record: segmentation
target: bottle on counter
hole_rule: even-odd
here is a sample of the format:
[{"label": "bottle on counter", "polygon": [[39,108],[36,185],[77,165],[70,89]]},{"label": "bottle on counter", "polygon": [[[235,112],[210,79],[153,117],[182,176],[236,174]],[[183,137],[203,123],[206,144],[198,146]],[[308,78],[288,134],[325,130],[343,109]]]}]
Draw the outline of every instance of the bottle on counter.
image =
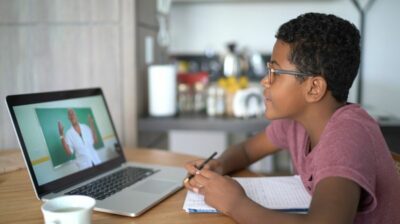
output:
[{"label": "bottle on counter", "polygon": [[179,113],[184,114],[199,113],[204,112],[205,108],[206,95],[205,90],[205,86],[208,82],[208,73],[204,72],[198,72],[194,73],[178,73],[178,91]]},{"label": "bottle on counter", "polygon": [[225,113],[225,92],[223,88],[217,87],[216,92],[216,115],[219,116],[223,116]]},{"label": "bottle on counter", "polygon": [[223,65],[223,73],[225,77],[235,76],[239,76],[241,72],[240,61],[240,59],[236,52],[235,53],[236,48],[236,44],[234,43],[229,43],[228,46],[228,51],[224,58]]},{"label": "bottle on counter", "polygon": [[216,116],[216,97],[217,90],[215,86],[209,86],[208,90],[207,91],[207,115],[210,116]]},{"label": "bottle on counter", "polygon": [[192,107],[192,98],[190,90],[188,85],[186,84],[180,83],[178,86],[178,110],[180,114],[184,114],[190,112]]},{"label": "bottle on counter", "polygon": [[204,111],[206,107],[206,99],[205,88],[205,84],[201,82],[196,82],[194,86],[194,94],[193,99],[194,103],[193,104],[193,108],[195,113],[199,113],[204,112]]}]

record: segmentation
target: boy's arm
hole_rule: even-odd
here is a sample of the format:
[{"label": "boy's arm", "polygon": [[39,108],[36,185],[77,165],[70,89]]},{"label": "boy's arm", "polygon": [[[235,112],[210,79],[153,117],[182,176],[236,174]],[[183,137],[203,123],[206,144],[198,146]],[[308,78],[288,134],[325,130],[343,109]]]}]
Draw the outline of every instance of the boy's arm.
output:
[{"label": "boy's arm", "polygon": [[229,173],[246,168],[249,165],[267,155],[273,154],[281,149],[272,144],[263,131],[257,134],[243,142],[236,145],[230,147],[217,159],[220,163],[222,167],[222,174],[226,174]]},{"label": "boy's arm", "polygon": [[[243,169],[247,167],[252,163],[258,160],[267,155],[277,152],[279,148],[273,145],[267,137],[265,132],[261,132],[239,144],[231,146],[226,150],[224,152],[218,159],[212,160],[207,164],[204,167],[205,170],[209,169],[214,171],[220,174],[226,174]],[[205,160],[195,160],[197,161],[192,161],[185,164],[185,168],[187,169],[190,174],[195,174],[197,170],[197,166]],[[184,182],[185,187],[193,191],[199,186],[196,181],[196,177]]]},{"label": "boy's arm", "polygon": [[318,224],[322,223],[327,224],[334,224],[338,223],[345,224],[349,224],[354,223],[354,219],[356,214],[360,198],[361,188],[354,181],[339,177],[329,177],[320,181],[317,185],[312,200],[308,214],[297,214],[285,213],[274,211],[264,208],[247,198],[243,199],[241,203],[237,203],[237,205],[233,211],[227,211],[228,214],[239,223],[243,224],[260,223],[268,223],[272,224],[277,223],[281,224],[290,223],[292,224],[297,223]]}]

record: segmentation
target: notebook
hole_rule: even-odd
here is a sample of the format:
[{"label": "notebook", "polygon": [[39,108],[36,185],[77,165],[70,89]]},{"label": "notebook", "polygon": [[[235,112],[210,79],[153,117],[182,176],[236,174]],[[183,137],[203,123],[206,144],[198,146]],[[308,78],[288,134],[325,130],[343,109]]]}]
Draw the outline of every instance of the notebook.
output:
[{"label": "notebook", "polygon": [[7,96],[6,100],[29,174],[36,194],[39,199],[44,200],[67,194],[83,194],[96,198],[96,205],[95,210],[105,212],[129,216],[138,216],[183,186],[182,182],[186,175],[186,171],[182,168],[127,162],[102,91],[100,88],[28,94]]},{"label": "notebook", "polygon": [[[304,187],[299,177],[300,176],[281,176],[279,177],[262,177],[240,178],[235,178],[244,189],[247,196],[255,202],[266,208],[287,212],[307,212],[311,201],[311,197]],[[217,213],[218,211],[214,208],[206,204],[202,195],[189,191],[188,191],[184,202],[183,209],[188,213]]]}]

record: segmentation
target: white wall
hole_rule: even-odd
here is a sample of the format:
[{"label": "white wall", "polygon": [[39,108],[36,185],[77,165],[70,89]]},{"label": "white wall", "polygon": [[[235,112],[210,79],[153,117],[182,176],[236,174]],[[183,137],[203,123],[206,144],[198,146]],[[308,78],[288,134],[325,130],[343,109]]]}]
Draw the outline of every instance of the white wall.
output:
[{"label": "white wall", "polygon": [[203,53],[205,48],[213,48],[220,52],[224,51],[227,42],[233,40],[238,42],[239,46],[245,46],[262,52],[271,53],[275,40],[274,36],[280,25],[297,16],[302,13],[313,11],[329,13],[334,13],[355,23],[358,23],[358,15],[350,0],[309,1],[280,1],[264,0],[266,1],[246,2],[227,2],[207,3],[174,3],[171,12],[170,22],[171,38],[170,52],[192,52]]},{"label": "white wall", "polygon": [[385,113],[395,116],[400,117],[400,61],[399,57],[400,49],[400,0],[377,0],[367,15],[366,29],[365,34],[366,48],[364,49],[365,55],[364,72],[365,76],[364,93],[365,105],[380,109]]},{"label": "white wall", "polygon": [[66,0],[0,0],[0,144],[0,149],[18,147],[15,136],[4,101],[6,95],[42,91],[48,91],[99,86],[103,88],[120,138],[122,138],[124,145],[132,147],[136,145],[136,100],[134,96],[136,91],[135,78],[135,0]]},{"label": "white wall", "polygon": [[[206,48],[212,48],[221,53],[225,50],[226,43],[233,40],[239,44],[239,48],[243,46],[269,54],[275,41],[274,35],[281,24],[303,13],[312,11],[316,12],[331,13],[346,19],[359,26],[359,14],[350,0],[327,0],[321,1],[315,0],[283,1],[264,0],[266,1],[233,2],[174,3],[171,10],[170,24],[171,40],[170,53],[203,53]],[[365,42],[364,85],[364,105],[375,110],[400,117],[400,101],[396,95],[400,95],[400,80],[398,72],[397,55],[400,51],[399,39],[400,41],[400,31],[398,23],[400,19],[400,0],[377,0],[367,14]],[[350,101],[355,101],[355,84],[350,93]]]}]

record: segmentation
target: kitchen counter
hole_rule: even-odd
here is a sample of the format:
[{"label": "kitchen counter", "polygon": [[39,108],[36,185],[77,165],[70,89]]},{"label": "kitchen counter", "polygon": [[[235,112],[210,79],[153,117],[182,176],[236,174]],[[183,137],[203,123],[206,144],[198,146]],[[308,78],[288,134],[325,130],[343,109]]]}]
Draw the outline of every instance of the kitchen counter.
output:
[{"label": "kitchen counter", "polygon": [[[222,117],[209,117],[205,115],[183,115],[185,116],[165,117],[153,117],[147,116],[139,118],[138,123],[138,131],[143,132],[168,132],[174,130],[208,131],[221,131],[229,133],[252,133],[262,131],[270,122],[263,118],[253,118],[245,119]],[[378,120],[382,131],[387,142],[391,150],[400,153],[400,119],[391,117],[387,117]]]},{"label": "kitchen counter", "polygon": [[257,132],[263,130],[269,123],[269,121],[263,118],[254,118],[244,119],[224,117],[209,117],[205,115],[184,115],[186,116],[164,117],[143,117],[138,120],[139,131],[158,132],[164,132],[172,130],[197,130],[220,131],[228,132],[233,133],[246,133]]}]

